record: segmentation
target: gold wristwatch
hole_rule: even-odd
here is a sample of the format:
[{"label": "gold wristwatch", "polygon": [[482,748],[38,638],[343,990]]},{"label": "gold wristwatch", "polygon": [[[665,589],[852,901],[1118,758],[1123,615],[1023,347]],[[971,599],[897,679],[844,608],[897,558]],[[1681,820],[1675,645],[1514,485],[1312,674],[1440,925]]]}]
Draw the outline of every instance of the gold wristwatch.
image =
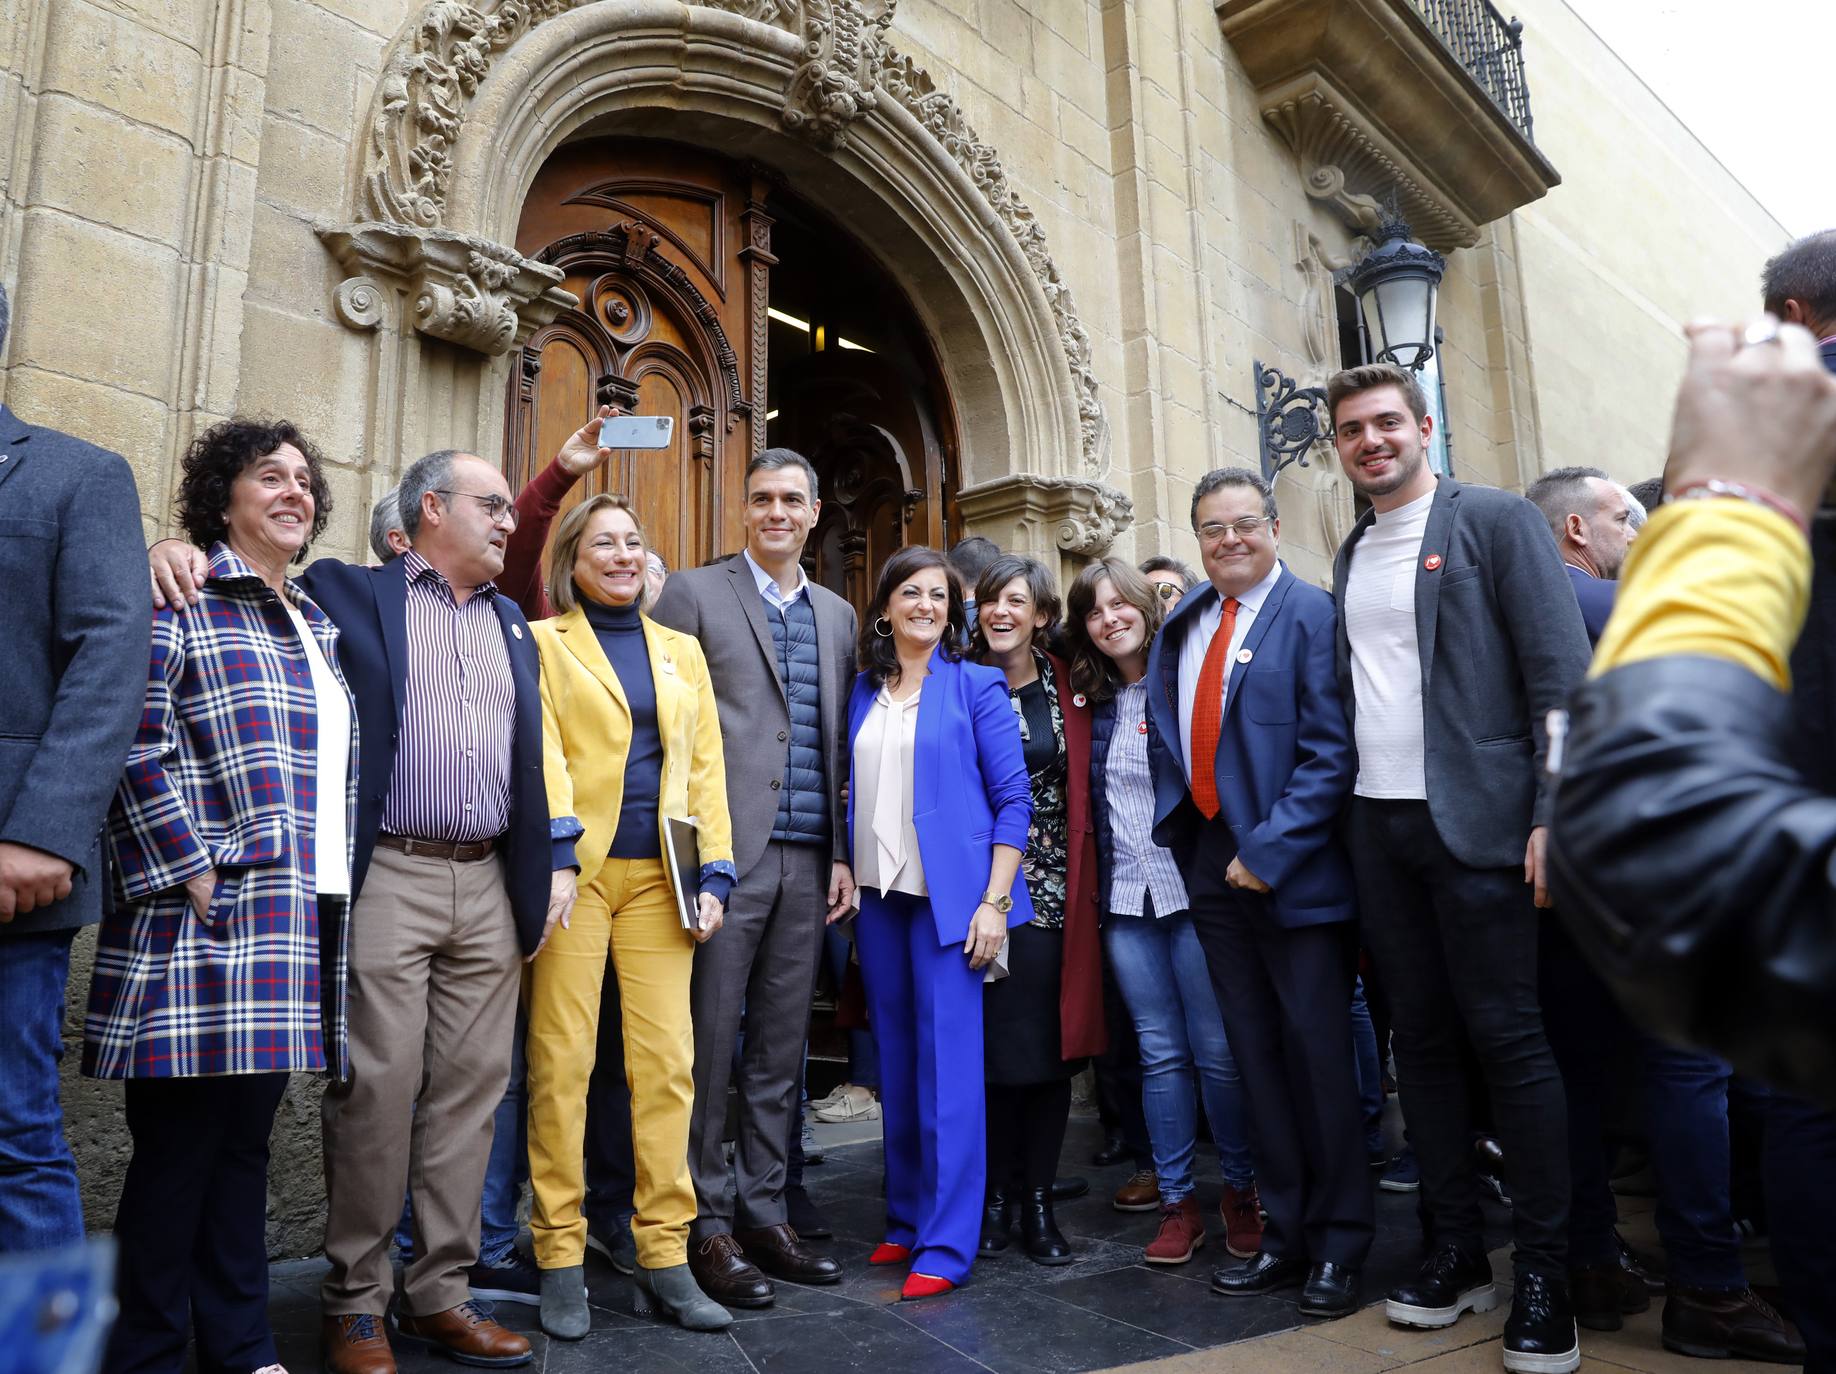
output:
[{"label": "gold wristwatch", "polygon": [[1013,905],[1011,895],[1003,895],[999,896],[985,892],[982,897],[982,903],[991,906],[1004,915],[1010,913]]}]

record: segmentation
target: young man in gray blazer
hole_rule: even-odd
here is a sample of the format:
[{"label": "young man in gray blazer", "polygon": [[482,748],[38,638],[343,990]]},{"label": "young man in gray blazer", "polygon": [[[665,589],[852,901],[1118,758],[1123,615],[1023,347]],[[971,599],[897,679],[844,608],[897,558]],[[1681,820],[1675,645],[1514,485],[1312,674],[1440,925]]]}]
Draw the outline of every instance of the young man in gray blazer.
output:
[{"label": "young man in gray blazer", "polygon": [[1546,1038],[1537,994],[1538,908],[1547,905],[1543,847],[1551,797],[1545,784],[1545,717],[1584,676],[1590,652],[1583,621],[1546,521],[1518,495],[1438,478],[1426,460],[1433,422],[1415,376],[1388,364],[1341,371],[1327,385],[1334,440],[1346,476],[1371,505],[1337,554],[1338,666],[1358,760],[1347,829],[1368,946],[1390,993],[1399,1079],[1430,1220],[1430,1252],[1416,1280],[1391,1292],[1386,1313],[1398,1324],[1439,1328],[1497,1303],[1484,1242],[1462,1042],[1477,1052],[1505,1152],[1514,1208],[1516,1279],[1503,1353],[1505,1369],[1563,1374],[1580,1363],[1567,1277],[1568,1174],[1564,1090]]},{"label": "young man in gray blazer", "polygon": [[[57,431],[29,425],[0,405],[0,637],[6,651],[0,658],[0,1006],[7,1008],[8,1047],[0,1079],[0,1253],[45,1249],[82,1239],[83,1219],[75,1166],[63,1135],[58,1066],[70,949],[77,928],[100,921],[108,880],[99,838],[141,713],[149,664],[151,618],[146,597],[139,501],[132,473],[122,457]],[[0,286],[0,349],[5,345],[10,305]]]},{"label": "young man in gray blazer", "polygon": [[[692,990],[696,1096],[689,1147],[699,1212],[691,1232],[690,1266],[703,1291],[725,1306],[763,1307],[774,1300],[771,1276],[803,1283],[835,1283],[841,1274],[836,1262],[806,1246],[789,1223],[785,1193],[789,1138],[796,1127],[807,1026],[825,922],[851,907],[853,884],[845,843],[846,704],[854,673],[857,616],[844,600],[805,577],[799,561],[820,509],[815,468],[794,450],[773,447],[751,460],[746,476],[746,548],[737,556],[670,576],[651,614],[660,623],[696,636],[706,656],[720,714],[738,881],[720,938],[697,948]],[[734,1198],[729,1201],[722,1139],[737,1036],[740,1040]]]}]

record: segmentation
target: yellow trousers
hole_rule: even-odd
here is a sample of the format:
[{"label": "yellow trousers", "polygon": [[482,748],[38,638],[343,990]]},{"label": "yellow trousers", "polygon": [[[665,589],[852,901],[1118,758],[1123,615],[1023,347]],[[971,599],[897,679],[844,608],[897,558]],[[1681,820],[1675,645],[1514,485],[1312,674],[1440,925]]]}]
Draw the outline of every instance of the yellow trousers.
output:
[{"label": "yellow trousers", "polygon": [[527,1013],[528,1150],[533,1196],[531,1227],[537,1265],[545,1270],[582,1264],[586,1238],[583,1154],[588,1085],[595,1057],[603,978],[608,951],[615,967],[622,1002],[626,1076],[630,1088],[635,1175],[633,1235],[640,1264],[652,1270],[686,1263],[688,1230],[697,1210],[687,1159],[693,1093],[693,1035],[689,1000],[695,942],[680,922],[673,893],[661,861],[608,859],[578,898],[566,930],[558,926],[529,970]]}]

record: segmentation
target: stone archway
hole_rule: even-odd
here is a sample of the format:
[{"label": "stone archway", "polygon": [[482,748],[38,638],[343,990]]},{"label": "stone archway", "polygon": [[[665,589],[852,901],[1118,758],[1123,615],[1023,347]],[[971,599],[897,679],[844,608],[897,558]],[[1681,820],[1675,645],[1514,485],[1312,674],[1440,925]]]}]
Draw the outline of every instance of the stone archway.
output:
[{"label": "stone archway", "polygon": [[[980,140],[950,98],[886,38],[896,0],[471,0],[429,0],[400,35],[379,79],[352,196],[353,223],[321,226],[319,235],[351,275],[337,288],[336,307],[347,326],[377,331],[378,375],[400,379],[393,395],[373,399],[375,432],[415,452],[425,368],[482,367],[481,385],[502,386],[505,353],[571,302],[554,271],[509,249],[523,197],[545,159],[571,137],[602,132],[662,134],[770,165],[806,195],[842,194],[858,235],[921,307],[944,359],[962,427],[963,515],[1011,547],[1089,555],[1102,552],[1133,517],[1128,497],[1108,486],[1109,435],[1084,329],[1035,218],[1015,192],[995,150]],[[479,413],[481,447],[493,439],[490,413]]]}]

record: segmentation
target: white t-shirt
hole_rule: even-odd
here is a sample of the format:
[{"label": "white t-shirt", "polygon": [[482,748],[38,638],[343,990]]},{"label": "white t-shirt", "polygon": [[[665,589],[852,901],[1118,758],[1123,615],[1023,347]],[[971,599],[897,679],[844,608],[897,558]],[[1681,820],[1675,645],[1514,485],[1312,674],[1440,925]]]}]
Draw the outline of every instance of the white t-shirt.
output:
[{"label": "white t-shirt", "polygon": [[[1205,660],[1222,618],[1224,597],[1214,595],[1189,629],[1180,647],[1178,667],[1178,706],[1180,737],[1178,751],[1188,784],[1192,779],[1191,740],[1194,705]],[[1230,678],[1241,650],[1260,610],[1282,573],[1283,564],[1277,559],[1263,579],[1240,596],[1233,632],[1225,659],[1219,700],[1227,697]]]},{"label": "white t-shirt", "polygon": [[1343,612],[1350,647],[1354,697],[1354,729],[1359,765],[1354,794],[1375,799],[1425,799],[1425,743],[1422,683],[1415,612],[1415,587],[1424,532],[1435,494],[1433,490],[1405,506],[1375,516],[1375,522],[1352,549]]},{"label": "white t-shirt", "polygon": [[303,642],[314,693],[317,722],[317,795],[314,836],[316,892],[326,895],[349,896],[351,892],[346,811],[352,722],[349,697],[322,651],[305,617],[289,599],[281,598]]}]

